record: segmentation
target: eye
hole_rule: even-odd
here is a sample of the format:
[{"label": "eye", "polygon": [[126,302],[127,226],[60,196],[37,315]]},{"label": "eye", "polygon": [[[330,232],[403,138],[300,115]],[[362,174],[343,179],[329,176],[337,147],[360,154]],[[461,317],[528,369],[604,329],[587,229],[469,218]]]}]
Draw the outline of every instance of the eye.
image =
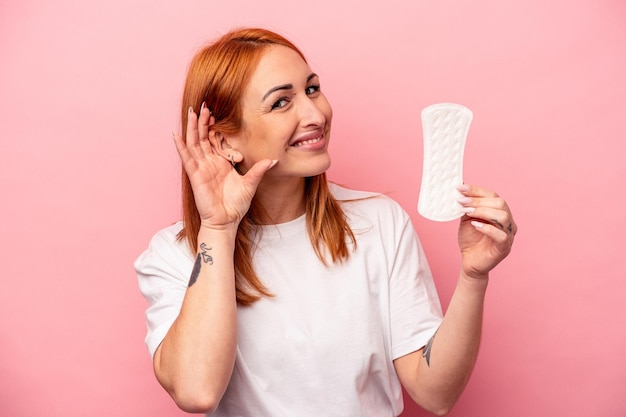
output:
[{"label": "eye", "polygon": [[289,99],[286,97],[282,97],[272,104],[271,110],[279,109],[284,107],[289,103]]},{"label": "eye", "polygon": [[320,91],[320,85],[309,85],[305,90],[305,91],[307,95],[312,95]]}]

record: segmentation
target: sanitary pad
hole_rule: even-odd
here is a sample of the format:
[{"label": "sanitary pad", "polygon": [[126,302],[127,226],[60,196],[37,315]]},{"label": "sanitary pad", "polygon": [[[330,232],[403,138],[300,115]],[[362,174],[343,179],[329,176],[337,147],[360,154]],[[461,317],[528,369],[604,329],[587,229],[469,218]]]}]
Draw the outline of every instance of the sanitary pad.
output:
[{"label": "sanitary pad", "polygon": [[431,105],[423,109],[421,115],[422,120],[424,149],[423,154],[423,172],[417,211],[424,217],[434,221],[450,221],[463,216],[462,206],[456,200],[463,196],[455,187],[463,183],[463,159],[466,139],[473,116],[472,112],[462,105],[450,103],[440,103]]}]

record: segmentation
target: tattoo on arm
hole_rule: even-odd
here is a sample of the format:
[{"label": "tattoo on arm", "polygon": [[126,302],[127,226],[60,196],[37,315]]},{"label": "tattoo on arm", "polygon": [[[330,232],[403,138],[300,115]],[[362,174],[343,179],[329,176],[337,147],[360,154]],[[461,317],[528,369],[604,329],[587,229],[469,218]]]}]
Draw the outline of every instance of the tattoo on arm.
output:
[{"label": "tattoo on arm", "polygon": [[202,255],[198,254],[191,274],[189,282],[188,287],[191,287],[197,280],[201,267],[201,256]]},{"label": "tattoo on arm", "polygon": [[213,260],[211,256],[207,252],[213,249],[212,248],[207,246],[205,243],[201,243],[200,246],[202,253],[201,251],[202,261],[207,264],[212,265],[213,264]]},{"label": "tattoo on arm", "polygon": [[427,343],[423,350],[422,355],[423,358],[425,358],[427,364],[430,368],[430,358],[432,347],[433,342],[437,332],[435,332],[435,333]]},{"label": "tattoo on arm", "polygon": [[211,265],[213,264],[213,259],[208,253],[212,248],[208,247],[204,242],[200,246],[201,252],[197,255],[192,272],[190,278],[189,282],[188,287],[191,287],[196,282],[200,272],[202,263],[205,263]]}]

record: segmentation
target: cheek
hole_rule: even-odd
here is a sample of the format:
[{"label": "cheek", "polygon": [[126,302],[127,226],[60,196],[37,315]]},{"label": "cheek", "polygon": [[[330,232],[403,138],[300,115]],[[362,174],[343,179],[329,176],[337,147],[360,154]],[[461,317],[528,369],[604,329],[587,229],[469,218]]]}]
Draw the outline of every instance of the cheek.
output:
[{"label": "cheek", "polygon": [[322,99],[320,105],[320,111],[323,113],[327,120],[327,123],[331,123],[333,114],[332,108],[329,102],[325,96],[322,96]]},{"label": "cheek", "polygon": [[278,121],[271,123],[259,124],[255,126],[254,134],[250,133],[247,145],[247,153],[249,161],[255,162],[264,158],[276,159],[280,153],[284,150],[286,144],[293,133],[293,128],[291,123],[281,123]]}]

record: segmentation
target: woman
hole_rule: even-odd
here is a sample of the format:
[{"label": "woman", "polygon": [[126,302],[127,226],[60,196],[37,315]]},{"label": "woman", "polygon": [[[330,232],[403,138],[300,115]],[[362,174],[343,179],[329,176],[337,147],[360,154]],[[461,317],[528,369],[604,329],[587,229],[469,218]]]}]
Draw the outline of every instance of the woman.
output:
[{"label": "woman", "polygon": [[300,51],[285,38],[260,28],[232,31],[198,53],[191,63],[183,96],[182,120],[184,136],[173,135],[183,166],[183,221],[158,232],[135,264],[142,292],[149,302],[147,344],[153,357],[155,376],[182,410],[221,416],[397,416],[403,409],[401,385],[419,405],[439,415],[448,413],[465,386],[475,362],[480,338],[483,306],[489,271],[509,253],[516,227],[506,203],[493,192],[474,186],[460,185],[466,214],[460,222],[459,237],[462,261],[459,282],[444,318],[424,254],[407,215],[394,201],[382,196],[349,190],[327,182],[325,172],[331,163],[328,152],[332,111],[320,87],[319,77],[311,71]]}]

